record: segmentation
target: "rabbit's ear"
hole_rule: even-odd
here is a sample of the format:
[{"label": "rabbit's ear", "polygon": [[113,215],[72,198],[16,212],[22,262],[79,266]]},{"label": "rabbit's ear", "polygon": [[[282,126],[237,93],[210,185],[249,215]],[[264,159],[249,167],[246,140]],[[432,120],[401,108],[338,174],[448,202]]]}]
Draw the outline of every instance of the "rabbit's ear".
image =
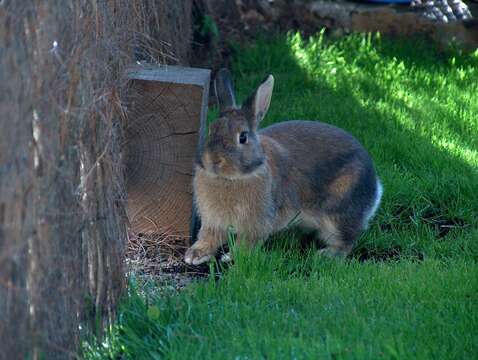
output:
[{"label": "rabbit's ear", "polygon": [[252,117],[252,121],[251,128],[255,129],[265,116],[269,108],[271,100],[274,83],[274,79],[272,75],[268,75],[255,92],[249,97],[244,106],[250,113]]},{"label": "rabbit's ear", "polygon": [[237,108],[233,82],[232,80],[231,73],[225,68],[221,68],[218,72],[215,79],[214,84],[215,92],[218,104],[220,111],[223,111],[227,109],[233,109]]}]

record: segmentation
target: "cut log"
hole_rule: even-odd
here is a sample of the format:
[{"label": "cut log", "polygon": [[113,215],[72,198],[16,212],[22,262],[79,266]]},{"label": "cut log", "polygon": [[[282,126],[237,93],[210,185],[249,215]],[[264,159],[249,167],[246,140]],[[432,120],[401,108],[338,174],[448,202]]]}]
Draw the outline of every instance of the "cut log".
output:
[{"label": "cut log", "polygon": [[125,171],[128,201],[127,211],[131,229],[138,233],[153,234],[164,234],[189,238],[192,229],[192,182],[194,161],[203,143],[206,125],[207,105],[210,76],[210,70],[172,66],[147,66],[139,65],[128,69],[128,77],[131,85],[128,106],[128,120],[125,133]]}]

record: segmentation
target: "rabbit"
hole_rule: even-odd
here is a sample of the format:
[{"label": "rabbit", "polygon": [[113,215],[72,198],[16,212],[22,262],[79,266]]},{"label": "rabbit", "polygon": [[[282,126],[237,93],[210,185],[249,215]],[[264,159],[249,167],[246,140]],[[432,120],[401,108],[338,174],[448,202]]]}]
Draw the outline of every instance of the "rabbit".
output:
[{"label": "rabbit", "polygon": [[316,121],[297,120],[281,122],[259,130],[258,126],[267,113],[271,100],[274,81],[273,75],[269,75],[241,107],[237,105],[231,75],[227,69],[220,69],[214,82],[220,113],[219,118],[210,126],[208,137],[198,157],[193,178],[194,203],[200,216],[201,224],[196,242],[185,253],[185,263],[195,265],[208,261],[227,240],[230,229],[234,229],[237,241],[252,246],[267,239],[270,235],[287,227],[293,221],[303,228],[314,231],[327,247],[321,251],[328,256],[345,257],[350,253],[360,233],[367,228],[367,224],[378,208],[382,194],[382,187],[369,154],[353,136],[336,127]]}]

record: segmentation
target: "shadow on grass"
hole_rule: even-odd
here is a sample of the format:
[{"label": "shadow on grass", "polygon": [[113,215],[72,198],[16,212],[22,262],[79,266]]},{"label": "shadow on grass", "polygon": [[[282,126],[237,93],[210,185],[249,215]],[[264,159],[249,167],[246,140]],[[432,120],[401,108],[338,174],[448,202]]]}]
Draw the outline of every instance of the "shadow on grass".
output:
[{"label": "shadow on grass", "polygon": [[[282,251],[286,249],[285,253],[298,253],[305,257],[325,247],[325,245],[312,234],[304,232],[298,229],[284,231],[273,236],[263,245],[266,252],[277,251]],[[376,262],[389,262],[398,261],[405,258],[409,261],[415,262],[424,260],[425,256],[423,252],[416,249],[405,249],[399,244],[389,244],[385,247],[379,246],[366,246],[358,244],[347,258],[350,260],[357,260],[360,262],[365,262],[369,261]],[[294,239],[294,244],[290,244],[290,239]]]}]

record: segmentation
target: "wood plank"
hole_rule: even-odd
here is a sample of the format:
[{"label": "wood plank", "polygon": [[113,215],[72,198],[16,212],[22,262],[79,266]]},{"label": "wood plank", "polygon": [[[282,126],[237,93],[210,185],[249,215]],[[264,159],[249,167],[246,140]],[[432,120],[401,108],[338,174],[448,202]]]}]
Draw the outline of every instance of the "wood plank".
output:
[{"label": "wood plank", "polygon": [[188,239],[192,230],[192,182],[194,162],[203,143],[205,134],[210,74],[210,70],[172,66],[134,65],[126,71],[130,82],[130,92],[128,96],[128,117],[125,134],[125,170],[128,201],[128,216],[132,230],[138,233],[154,233],[181,236]]}]

